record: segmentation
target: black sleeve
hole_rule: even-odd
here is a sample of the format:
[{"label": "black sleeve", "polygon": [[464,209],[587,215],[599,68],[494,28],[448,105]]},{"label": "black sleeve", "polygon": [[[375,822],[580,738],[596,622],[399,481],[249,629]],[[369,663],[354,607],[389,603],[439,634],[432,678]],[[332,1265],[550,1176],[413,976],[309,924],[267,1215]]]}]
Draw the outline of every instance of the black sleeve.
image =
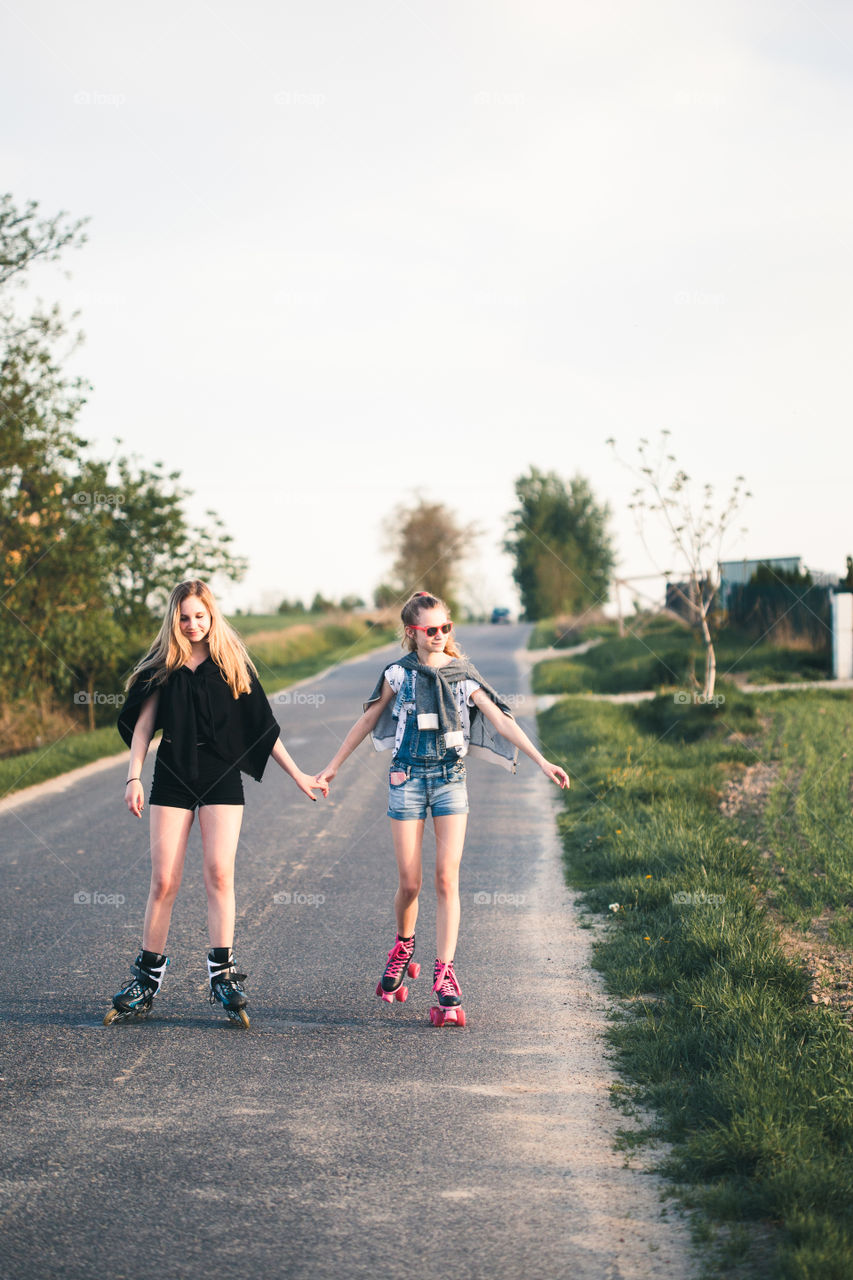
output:
[{"label": "black sleeve", "polygon": [[[118,717],[117,725],[119,733],[127,746],[131,746],[134,729],[143,705],[147,699],[158,687],[151,676],[138,678],[129,689]],[[154,731],[163,728],[165,711],[165,685],[161,685]]]},{"label": "black sleeve", "polygon": [[240,713],[234,744],[239,768],[257,781],[261,781],[270,755],[280,734],[280,726],[273,715],[268,698],[254,673],[250,673],[251,692],[240,695],[237,703]]}]

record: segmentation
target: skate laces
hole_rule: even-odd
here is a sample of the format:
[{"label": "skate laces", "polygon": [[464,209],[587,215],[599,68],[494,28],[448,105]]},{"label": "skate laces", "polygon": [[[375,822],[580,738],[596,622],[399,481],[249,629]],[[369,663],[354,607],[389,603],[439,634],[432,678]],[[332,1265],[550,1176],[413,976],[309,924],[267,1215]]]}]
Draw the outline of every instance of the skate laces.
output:
[{"label": "skate laces", "polygon": [[413,941],[407,944],[398,939],[388,954],[388,962],[385,972],[385,976],[395,978],[405,969],[411,959],[414,949]]},{"label": "skate laces", "polygon": [[453,961],[447,962],[436,960],[435,965],[435,979],[432,991],[438,992],[439,996],[461,995],[461,990],[453,969]]},{"label": "skate laces", "polygon": [[241,984],[246,978],[247,974],[236,972],[233,964],[219,973],[212,973],[210,977],[210,988],[209,1003],[214,1004],[217,998],[217,987],[220,997],[227,999],[229,995],[235,992],[245,995],[245,991]]}]

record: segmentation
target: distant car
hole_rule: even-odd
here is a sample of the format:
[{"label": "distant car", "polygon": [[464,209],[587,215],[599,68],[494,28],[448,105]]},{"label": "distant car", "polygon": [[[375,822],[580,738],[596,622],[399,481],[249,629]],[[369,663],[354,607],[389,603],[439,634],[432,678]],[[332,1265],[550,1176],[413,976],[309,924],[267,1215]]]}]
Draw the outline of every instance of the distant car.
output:
[{"label": "distant car", "polygon": [[510,624],[512,620],[510,609],[502,607],[497,607],[493,609],[491,616],[491,624]]}]

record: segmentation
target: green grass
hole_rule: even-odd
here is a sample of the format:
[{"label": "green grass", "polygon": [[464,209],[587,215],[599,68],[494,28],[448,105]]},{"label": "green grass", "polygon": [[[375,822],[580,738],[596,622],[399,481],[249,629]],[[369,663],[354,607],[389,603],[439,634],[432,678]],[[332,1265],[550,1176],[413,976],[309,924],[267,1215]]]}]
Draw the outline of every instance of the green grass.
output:
[{"label": "green grass", "polygon": [[123,744],[115,727],[102,727],[91,732],[73,731],[60,740],[0,761],[0,798],[20,789],[34,785],[123,750]]},{"label": "green grass", "polygon": [[310,625],[322,625],[326,618],[324,614],[296,613],[276,614],[242,614],[228,615],[227,620],[243,639],[247,639],[257,632],[282,629],[291,626],[306,623]]},{"label": "green grass", "polygon": [[[671,693],[636,707],[567,699],[540,716],[540,737],[550,756],[563,762],[573,778],[560,821],[569,883],[582,889],[587,910],[608,918],[593,955],[612,992],[626,1000],[610,1031],[619,1066],[637,1101],[649,1106],[656,1117],[648,1133],[674,1144],[664,1171],[674,1179],[686,1203],[700,1210],[696,1231],[710,1235],[709,1275],[765,1275],[789,1280],[840,1280],[853,1274],[853,1041],[841,1016],[831,1009],[807,1004],[808,978],[801,966],[785,957],[774,922],[763,905],[759,850],[738,820],[724,817],[718,806],[722,784],[784,741],[807,762],[815,755],[812,798],[789,840],[801,844],[802,867],[814,857],[841,894],[847,891],[842,857],[829,860],[831,836],[814,816],[823,813],[824,785],[835,798],[834,822],[840,817],[843,772],[832,772],[840,752],[832,736],[842,728],[842,698],[826,693],[746,695],[723,683],[724,704],[677,703]],[[774,727],[766,740],[761,721],[767,716]],[[820,756],[830,773],[819,778]]]},{"label": "green grass", "polygon": [[569,647],[597,636],[615,636],[617,632],[617,623],[608,621],[595,621],[570,624],[553,619],[547,619],[536,623],[529,637],[527,648],[534,649],[554,647],[559,649]]},{"label": "green grass", "polygon": [[[258,668],[261,683],[268,694],[309,677],[323,669],[387,643],[397,637],[394,628],[368,628],[362,620],[314,625],[311,632],[278,640],[271,639],[253,647],[250,634],[273,629],[268,623],[276,618],[281,626],[290,625],[278,615],[272,615],[265,627],[240,627],[246,633],[250,655]],[[125,749],[115,725],[107,725],[90,732],[74,731],[54,743],[0,761],[0,797],[58,776],[67,771],[120,752]],[[236,619],[242,624],[249,619]]]},{"label": "green grass", "polygon": [[[639,634],[629,634],[621,639],[611,630],[602,643],[575,658],[553,659],[539,664],[534,671],[534,692],[543,694],[592,692],[611,693],[657,689],[692,684],[694,675],[701,685],[704,675],[704,647],[693,633],[669,620],[661,619],[642,629]],[[828,678],[831,673],[829,657],[809,650],[776,648],[765,641],[756,643],[739,630],[729,628],[717,636],[715,646],[718,680],[734,673],[745,676],[753,683],[771,683]]]},{"label": "green grass", "polygon": [[247,647],[258,669],[261,682],[267,691],[307,677],[326,667],[359,655],[395,639],[398,632],[392,627],[368,627],[362,619],[344,622],[313,624],[311,631],[252,643],[251,635],[247,637]]},{"label": "green grass", "polygon": [[770,896],[781,920],[805,935],[815,918],[824,917],[827,937],[835,944],[853,950],[853,813],[851,809],[851,770],[853,766],[853,744],[851,740],[851,697],[847,692],[820,691],[779,695],[774,699],[766,745],[761,752],[762,758],[772,762],[778,776],[767,797],[763,812],[748,821],[750,834],[761,850],[759,862],[762,889]]}]

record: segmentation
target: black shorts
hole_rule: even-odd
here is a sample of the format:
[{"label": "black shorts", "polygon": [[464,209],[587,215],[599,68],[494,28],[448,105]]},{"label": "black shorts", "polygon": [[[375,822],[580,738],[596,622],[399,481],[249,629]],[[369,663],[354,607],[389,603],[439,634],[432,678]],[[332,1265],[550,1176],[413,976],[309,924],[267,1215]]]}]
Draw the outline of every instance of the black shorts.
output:
[{"label": "black shorts", "polygon": [[214,804],[244,805],[244,796],[241,775],[237,766],[229,766],[202,743],[198,748],[199,776],[191,783],[179,773],[173,762],[171,743],[163,741],[158,747],[149,804],[189,809]]}]

